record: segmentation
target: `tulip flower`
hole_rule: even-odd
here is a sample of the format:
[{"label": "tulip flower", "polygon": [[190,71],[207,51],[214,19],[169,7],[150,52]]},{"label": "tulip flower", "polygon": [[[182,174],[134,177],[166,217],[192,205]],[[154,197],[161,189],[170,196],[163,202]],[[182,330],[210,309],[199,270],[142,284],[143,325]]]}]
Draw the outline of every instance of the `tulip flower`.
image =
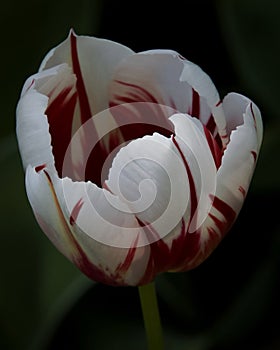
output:
[{"label": "tulip flower", "polygon": [[243,204],[254,171],[262,140],[262,124],[260,110],[251,100],[237,93],[229,93],[222,101],[211,79],[199,67],[172,50],[155,50],[137,53],[117,43],[86,36],[77,36],[72,31],[66,40],[47,54],[38,71],[25,82],[17,108],[17,138],[25,172],[27,195],[39,225],[56,247],[91,279],[110,285],[143,285],[153,281],[156,275],[166,271],[187,271],[197,266],[209,256],[231,227]]}]

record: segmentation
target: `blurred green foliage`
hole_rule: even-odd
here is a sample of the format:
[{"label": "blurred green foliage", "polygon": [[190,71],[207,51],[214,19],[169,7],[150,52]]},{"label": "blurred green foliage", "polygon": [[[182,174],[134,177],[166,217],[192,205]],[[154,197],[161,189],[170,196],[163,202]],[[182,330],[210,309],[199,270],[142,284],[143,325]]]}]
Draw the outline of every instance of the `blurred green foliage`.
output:
[{"label": "blurred green foliage", "polygon": [[[174,26],[176,16],[169,29],[169,12],[182,16],[181,2],[171,2],[158,17],[149,2],[142,1],[138,10],[129,7],[131,19],[144,25],[147,32],[153,33],[154,27],[147,28],[153,21],[159,33],[167,27],[176,42],[189,47],[188,35],[194,36],[191,46],[193,52],[202,45],[214,45],[214,40],[207,43],[204,34],[208,32],[211,20],[219,34],[233,72],[227,82],[224,78],[218,88],[223,91],[234,85],[239,92],[251,97],[260,107],[264,116],[265,130],[264,143],[251,190],[239,219],[231,233],[213,255],[199,269],[183,274],[166,274],[158,277],[157,284],[167,346],[171,349],[211,350],[216,349],[236,349],[245,344],[248,348],[261,349],[276,349],[280,348],[279,321],[273,324],[271,318],[280,311],[278,296],[280,290],[278,278],[279,274],[280,225],[277,220],[279,204],[272,202],[278,199],[280,187],[279,174],[280,118],[278,110],[280,45],[280,6],[277,0],[244,0],[196,1],[184,0],[187,9],[185,33]],[[137,292],[134,288],[113,288],[94,284],[81,274],[63,257],[55,249],[42,233],[34,219],[25,195],[24,179],[15,139],[15,107],[25,78],[36,71],[45,53],[66,37],[71,26],[79,33],[101,35],[114,16],[121,16],[129,6],[126,2],[120,2],[113,10],[110,1],[82,0],[77,3],[73,1],[12,1],[1,4],[1,80],[2,113],[0,135],[1,232],[0,237],[0,349],[38,350],[64,348],[73,349],[131,349],[131,343],[134,349],[144,349],[144,334]],[[117,18],[118,25],[110,27],[112,37],[124,28],[129,32],[135,45],[144,46],[149,35],[143,36],[139,27],[126,28],[125,23]],[[205,7],[217,15],[206,23],[198,20]],[[189,16],[197,18],[199,29],[187,25]],[[157,39],[164,41],[165,37],[153,37],[154,47],[159,46]],[[216,59],[214,48],[211,57]]]}]

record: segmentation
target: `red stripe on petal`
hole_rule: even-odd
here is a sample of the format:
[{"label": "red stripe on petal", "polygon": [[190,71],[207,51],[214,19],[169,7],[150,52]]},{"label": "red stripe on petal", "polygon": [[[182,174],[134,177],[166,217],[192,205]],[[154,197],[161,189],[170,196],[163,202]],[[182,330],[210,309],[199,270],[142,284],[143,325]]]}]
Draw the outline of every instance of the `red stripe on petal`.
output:
[{"label": "red stripe on petal", "polygon": [[238,190],[240,191],[244,198],[245,198],[246,194],[246,193],[245,189],[241,186],[239,186]]},{"label": "red stripe on petal", "polygon": [[213,200],[213,207],[221,213],[224,219],[219,219],[212,213],[208,214],[213,221],[216,227],[206,227],[209,237],[207,238],[202,238],[200,229],[192,234],[186,234],[184,242],[183,241],[185,258],[181,264],[175,267],[174,271],[187,271],[194,268],[204,261],[211,253],[216,247],[222,238],[227,232],[231,226],[235,219],[236,215],[235,211],[226,203],[217,197],[211,196],[211,200]]},{"label": "red stripe on petal", "polygon": [[191,210],[191,214],[190,221],[191,222],[197,208],[198,202],[196,192],[195,184],[190,168],[184,155],[181,149],[174,136],[173,134],[172,136],[172,140],[180,155],[182,159],[188,176],[190,189]]},{"label": "red stripe on petal", "polygon": [[[225,230],[227,224],[225,223],[227,222],[222,221],[219,219],[214,215],[210,213],[209,212],[209,217],[212,219],[216,226],[219,230],[221,234],[223,234]],[[215,230],[211,227],[207,227],[208,233],[210,229],[213,230]]]},{"label": "red stripe on petal", "polygon": [[253,157],[255,162],[256,162],[257,158],[257,154],[256,151],[251,151],[251,153]]},{"label": "red stripe on petal", "polygon": [[146,271],[139,284],[145,284],[150,282],[158,273],[166,271],[169,263],[170,251],[166,244],[161,238],[158,232],[154,228],[151,224],[146,223],[142,222],[139,218],[135,217],[142,228],[149,242],[153,242],[150,245],[150,255],[146,270]]},{"label": "red stripe on petal", "polygon": [[161,237],[157,231],[156,231],[152,225],[146,222],[141,221],[136,215],[135,217],[140,227],[142,227],[143,230],[148,240],[148,242],[150,242],[152,243],[160,240],[161,238]]},{"label": "red stripe on petal", "polygon": [[219,134],[218,133],[215,137],[215,140],[219,148],[223,151],[224,150],[223,145],[221,138]]},{"label": "red stripe on petal", "polygon": [[225,219],[224,226],[220,228],[225,232],[220,232],[223,234],[227,233],[226,232],[230,227],[234,221],[236,217],[236,213],[229,204],[228,204],[216,196],[212,196],[211,194],[210,199],[213,200],[212,206],[217,210],[223,215]]},{"label": "red stripe on petal", "polygon": [[216,124],[213,116],[212,113],[208,120],[206,124],[206,127],[212,135],[214,135],[214,131],[215,132],[217,128],[216,129]]},{"label": "red stripe on petal", "polygon": [[172,242],[171,248],[170,251],[170,262],[168,268],[169,271],[176,271],[181,265],[186,258],[187,251],[186,248],[187,229],[186,224],[184,219],[182,219],[181,227],[181,231],[177,238],[175,238]]},{"label": "red stripe on petal", "polygon": [[46,166],[46,164],[42,164],[42,165],[37,166],[36,165],[35,170],[37,173],[44,169]]},{"label": "red stripe on petal", "polygon": [[256,119],[253,109],[253,104],[251,101],[250,106],[250,108],[252,116],[254,120],[254,124],[256,130],[257,129],[256,120]]},{"label": "red stripe on petal", "polygon": [[207,230],[209,235],[209,239],[207,240],[212,241],[218,240],[216,239],[219,238],[219,235],[215,229],[211,227],[208,227]]},{"label": "red stripe on petal", "polygon": [[193,89],[192,90],[192,109],[190,115],[199,119],[200,113],[200,97],[198,93]]},{"label": "red stripe on petal", "polygon": [[[157,99],[148,91],[144,88],[138,85],[126,82],[119,80],[115,80],[116,83],[123,85],[136,90],[137,92],[138,90],[138,99],[130,102],[149,102],[158,103]],[[121,97],[125,99],[125,96]]]},{"label": "red stripe on petal", "polygon": [[152,281],[158,273],[164,272],[168,270],[168,266],[170,259],[170,252],[168,246],[166,245],[162,239],[159,239],[161,240],[155,242],[150,245],[150,255],[149,259],[144,276],[142,278],[139,282],[139,285],[143,285],[148,283]]},{"label": "red stripe on petal", "polygon": [[119,127],[119,131],[122,136],[124,141],[129,141],[135,139],[140,138],[146,135],[152,135],[156,132],[169,138],[174,131],[174,125],[170,122],[169,117],[171,115],[170,110],[168,110],[163,106],[157,104],[151,103],[130,103],[126,104],[120,104],[116,107],[111,108],[111,112],[117,124],[122,126]]},{"label": "red stripe on petal", "polygon": [[132,262],[135,256],[136,251],[139,238],[139,236],[138,234],[135,240],[135,241],[129,249],[125,259],[117,268],[116,271],[117,274],[121,274],[121,275],[126,273],[131,265]]},{"label": "red stripe on petal", "polygon": [[[85,181],[90,181],[101,187],[101,174],[104,163],[108,155],[112,149],[106,149],[105,145],[103,140],[99,138],[98,132],[94,124],[94,118],[92,114],[81,69],[78,55],[77,38],[75,34],[72,31],[70,36],[71,44],[71,53],[73,68],[73,70],[77,78],[77,83],[76,83],[79,101],[80,112],[81,116],[81,122],[83,126],[88,120],[92,119],[92,126],[90,127],[87,125],[84,129],[84,139],[82,144],[82,148],[86,149],[88,144],[95,144],[95,145],[87,159],[83,160],[87,162],[85,169],[85,175],[84,173]],[[83,169],[85,164],[82,164]],[[91,95],[90,98],[94,98]],[[87,154],[86,150],[84,153]],[[94,61],[93,66],[94,68]]]},{"label": "red stripe on petal", "polygon": [[48,119],[49,125],[49,131],[51,135],[51,141],[53,154],[54,156],[56,169],[60,177],[62,177],[62,173],[63,163],[66,151],[71,140],[72,134],[72,127],[74,112],[77,100],[77,94],[73,91],[72,86],[61,91],[51,102],[48,106],[45,113]]},{"label": "red stripe on petal", "polygon": [[70,220],[69,221],[72,226],[75,224],[79,213],[84,203],[82,199],[82,197],[76,204],[72,210],[70,217]]},{"label": "red stripe on petal", "polygon": [[204,127],[204,132],[210,149],[215,163],[217,169],[220,167],[223,153],[221,149],[216,141],[206,127]]},{"label": "red stripe on petal", "polygon": [[73,71],[75,74],[77,78],[77,82],[76,84],[79,98],[81,115],[81,120],[82,124],[84,123],[92,117],[92,115],[84,82],[81,70],[78,56],[77,43],[77,38],[76,36],[72,31],[70,35],[71,47],[71,54],[73,67]]}]

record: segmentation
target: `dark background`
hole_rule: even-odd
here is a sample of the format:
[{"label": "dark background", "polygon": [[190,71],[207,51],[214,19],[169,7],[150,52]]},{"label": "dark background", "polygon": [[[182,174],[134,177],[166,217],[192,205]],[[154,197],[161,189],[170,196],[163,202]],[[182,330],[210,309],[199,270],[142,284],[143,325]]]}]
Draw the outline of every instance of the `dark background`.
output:
[{"label": "dark background", "polygon": [[279,179],[280,121],[279,109],[280,53],[280,6],[277,0],[228,0],[212,1],[192,0],[163,2],[149,1],[67,1],[36,0],[22,2],[14,0],[1,5],[1,84],[0,173],[1,195],[0,208],[1,222],[0,247],[0,349],[40,350],[65,349],[145,349],[145,337],[136,288],[115,288],[94,284],[85,277],[61,255],[55,249],[40,230],[33,216],[25,195],[23,174],[15,138],[15,108],[24,80],[36,71],[42,59],[48,50],[66,38],[71,27],[79,34],[95,35],[120,42],[137,51],[159,48],[173,49],[200,66],[210,75],[222,96],[231,91],[239,92],[251,98],[261,108],[265,127],[264,142],[251,188],[236,224],[211,257],[195,270],[182,274],[163,274],[156,281],[167,349],[212,350],[246,348],[269,350],[280,348],[279,295],[280,239],[279,208],[280,183]]}]

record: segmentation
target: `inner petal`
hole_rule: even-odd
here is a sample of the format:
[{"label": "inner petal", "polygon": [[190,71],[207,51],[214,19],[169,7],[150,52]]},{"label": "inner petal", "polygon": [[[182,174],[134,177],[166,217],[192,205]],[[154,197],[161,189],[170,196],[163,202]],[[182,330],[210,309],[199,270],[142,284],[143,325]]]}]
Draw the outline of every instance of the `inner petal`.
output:
[{"label": "inner petal", "polygon": [[[109,88],[110,107],[125,104],[127,109],[127,104],[142,102],[165,106],[165,108],[153,106],[153,110],[145,111],[143,107],[139,104],[126,115],[126,118],[131,121],[139,119],[139,115],[149,113],[149,118],[154,121],[153,132],[158,132],[166,136],[170,136],[170,132],[164,132],[161,127],[174,132],[168,118],[172,115],[179,112],[188,114],[200,120],[208,129],[215,138],[218,134],[218,129],[210,106],[206,97],[200,94],[199,86],[193,87],[192,83],[186,79],[182,79],[185,75],[186,66],[197,68],[194,73],[190,72],[190,77],[199,70],[199,74],[207,77],[209,79],[200,79],[202,85],[207,83],[210,78],[197,67],[184,59],[174,51],[160,50],[153,50],[129,56],[122,60],[115,71],[114,75]],[[113,113],[115,118],[119,120],[124,117],[118,113]],[[218,94],[213,84],[213,90],[217,96],[217,102],[219,102]],[[146,134],[151,132],[148,129]],[[145,129],[143,124],[141,129]]]},{"label": "inner petal", "polygon": [[146,136],[140,139],[134,140],[120,150],[114,159],[109,175],[109,179],[106,183],[108,189],[117,196],[124,203],[128,206],[137,219],[141,227],[145,227],[147,231],[143,228],[146,233],[148,240],[153,241],[157,240],[161,237],[164,237],[174,230],[181,221],[182,217],[186,212],[188,204],[189,189],[188,180],[182,160],[176,148],[170,139],[156,133],[152,136]]}]

